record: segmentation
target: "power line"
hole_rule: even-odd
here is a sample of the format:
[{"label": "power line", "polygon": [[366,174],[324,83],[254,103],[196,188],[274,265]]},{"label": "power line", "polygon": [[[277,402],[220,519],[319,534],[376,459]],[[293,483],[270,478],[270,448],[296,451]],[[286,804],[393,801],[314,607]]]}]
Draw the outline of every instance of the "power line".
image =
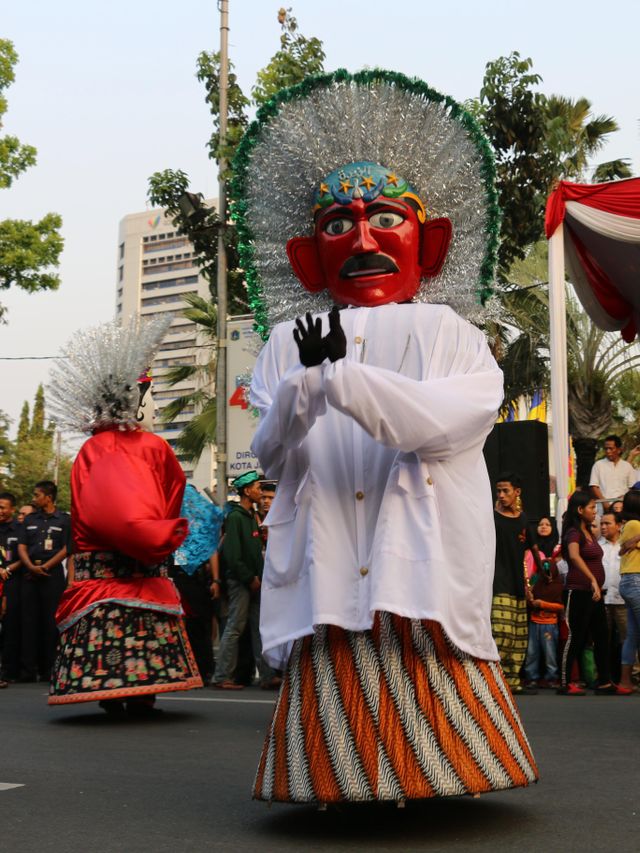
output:
[{"label": "power line", "polygon": [[[64,360],[68,357],[57,355],[48,355],[44,356],[0,356],[0,361],[10,361],[29,360]],[[215,344],[201,344],[199,345],[193,345],[189,347],[184,348],[190,350],[201,348],[213,348]],[[174,366],[181,366],[183,365],[177,364]]]}]

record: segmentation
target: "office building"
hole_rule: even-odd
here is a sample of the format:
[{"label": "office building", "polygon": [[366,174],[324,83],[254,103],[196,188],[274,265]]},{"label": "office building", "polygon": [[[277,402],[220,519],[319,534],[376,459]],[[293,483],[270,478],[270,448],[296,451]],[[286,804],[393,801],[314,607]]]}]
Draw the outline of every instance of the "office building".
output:
[{"label": "office building", "polygon": [[[180,234],[160,208],[125,216],[120,223],[118,240],[116,302],[116,317],[171,315],[171,326],[152,366],[155,402],[158,410],[154,431],[163,437],[175,448],[177,437],[193,414],[193,409],[186,409],[174,423],[164,424],[159,417],[161,410],[174,399],[194,390],[194,382],[189,380],[170,387],[165,379],[169,366],[206,363],[211,354],[206,339],[195,324],[184,317],[185,295],[194,293],[210,299],[209,285],[196,264],[193,247],[187,238]],[[204,452],[196,466],[176,451],[188,481],[200,489],[212,487],[215,480],[215,456],[213,448],[209,447]],[[208,200],[207,205],[215,205],[215,200]]]}]

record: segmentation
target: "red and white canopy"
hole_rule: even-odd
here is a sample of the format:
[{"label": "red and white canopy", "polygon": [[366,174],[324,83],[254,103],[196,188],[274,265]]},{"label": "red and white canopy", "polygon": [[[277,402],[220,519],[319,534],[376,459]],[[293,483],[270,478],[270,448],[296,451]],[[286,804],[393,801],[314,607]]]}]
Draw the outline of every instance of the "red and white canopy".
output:
[{"label": "red and white canopy", "polygon": [[565,264],[570,279],[585,310],[598,327],[608,331],[620,330],[625,340],[632,341],[640,330],[640,178],[598,184],[576,184],[562,181],[547,200],[545,227],[549,245],[549,280],[551,389],[557,493],[556,517],[560,518],[566,507],[569,483],[568,460],[569,444],[568,421],[565,292]]},{"label": "red and white canopy", "polygon": [[565,181],[561,182],[548,199],[545,224],[547,238],[551,238],[562,223],[564,233],[564,259],[569,277],[583,306],[593,321],[599,328],[610,331],[620,330],[625,340],[632,341],[640,330],[640,177],[626,180],[597,184],[575,184]]}]

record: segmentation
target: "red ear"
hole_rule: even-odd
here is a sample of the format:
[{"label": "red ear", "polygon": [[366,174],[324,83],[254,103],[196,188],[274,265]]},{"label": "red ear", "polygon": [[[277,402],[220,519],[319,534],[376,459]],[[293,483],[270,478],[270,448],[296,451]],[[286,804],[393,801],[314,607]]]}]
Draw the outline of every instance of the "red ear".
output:
[{"label": "red ear", "polygon": [[306,289],[311,292],[319,292],[325,289],[324,275],[321,266],[314,237],[294,237],[287,242],[286,249],[291,266],[295,274]]},{"label": "red ear", "polygon": [[452,227],[450,219],[442,217],[428,221],[423,225],[421,259],[422,276],[432,278],[438,275],[445,261],[452,234]]}]

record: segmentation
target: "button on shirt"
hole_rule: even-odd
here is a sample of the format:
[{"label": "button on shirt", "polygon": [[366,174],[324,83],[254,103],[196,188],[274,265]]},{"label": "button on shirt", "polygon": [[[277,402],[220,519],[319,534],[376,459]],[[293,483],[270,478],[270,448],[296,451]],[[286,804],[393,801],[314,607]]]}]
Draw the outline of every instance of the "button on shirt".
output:
[{"label": "button on shirt", "polygon": [[636,470],[629,462],[620,459],[615,463],[608,459],[604,458],[597,461],[592,468],[589,485],[599,487],[606,501],[611,501],[622,497],[640,478],[640,471]]},{"label": "button on shirt", "polygon": [[56,509],[53,513],[49,514],[39,511],[34,512],[26,518],[19,535],[19,542],[26,546],[29,557],[32,562],[39,560],[45,562],[56,554],[65,546],[69,549],[70,541],[70,516],[66,513]]}]

